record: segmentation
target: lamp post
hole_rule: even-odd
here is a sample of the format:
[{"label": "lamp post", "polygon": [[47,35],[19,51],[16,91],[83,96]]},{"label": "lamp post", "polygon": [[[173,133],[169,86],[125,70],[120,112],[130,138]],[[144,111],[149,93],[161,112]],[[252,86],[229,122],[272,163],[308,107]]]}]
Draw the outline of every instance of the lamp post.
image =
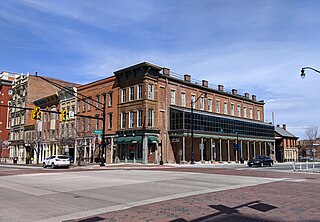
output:
[{"label": "lamp post", "polygon": [[194,114],[194,110],[193,106],[202,96],[203,94],[205,99],[207,97],[207,93],[206,92],[202,92],[200,96],[194,101],[193,102],[191,98],[191,103],[191,130],[191,145],[192,151],[191,160],[190,164],[195,164],[194,149],[194,134],[193,130],[194,126],[193,128]]},{"label": "lamp post", "polygon": [[301,69],[301,74],[300,75],[302,79],[304,79],[306,75],[305,72],[306,69],[309,69],[314,71],[320,73],[320,71],[311,67],[305,67]]}]

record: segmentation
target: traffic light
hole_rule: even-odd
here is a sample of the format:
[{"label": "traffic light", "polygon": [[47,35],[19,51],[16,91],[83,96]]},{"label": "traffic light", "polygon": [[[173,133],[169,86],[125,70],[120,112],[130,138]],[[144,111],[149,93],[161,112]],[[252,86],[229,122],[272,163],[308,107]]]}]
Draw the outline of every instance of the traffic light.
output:
[{"label": "traffic light", "polygon": [[66,110],[62,110],[61,113],[61,120],[63,121],[67,121],[68,111]]},{"label": "traffic light", "polygon": [[37,120],[37,112],[36,114],[35,110],[32,110],[31,118],[34,120]]},{"label": "traffic light", "polygon": [[34,110],[32,110],[31,118],[34,120],[41,120],[42,112],[40,111],[40,107],[36,106],[35,105]]}]

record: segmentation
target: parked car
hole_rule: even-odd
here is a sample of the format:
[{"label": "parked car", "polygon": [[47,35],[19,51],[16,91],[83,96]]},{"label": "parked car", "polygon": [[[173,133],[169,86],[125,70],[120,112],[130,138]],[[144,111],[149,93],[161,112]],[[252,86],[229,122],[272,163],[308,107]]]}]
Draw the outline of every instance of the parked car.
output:
[{"label": "parked car", "polygon": [[62,167],[66,167],[69,168],[70,166],[70,161],[69,156],[65,155],[54,155],[47,158],[44,161],[44,167],[46,167],[50,166],[52,168]]},{"label": "parked car", "polygon": [[257,156],[252,159],[253,160],[248,161],[248,166],[250,167],[254,166],[258,166],[262,167],[263,166],[267,166],[271,167],[273,165],[273,161],[270,157],[262,155],[263,156]]}]

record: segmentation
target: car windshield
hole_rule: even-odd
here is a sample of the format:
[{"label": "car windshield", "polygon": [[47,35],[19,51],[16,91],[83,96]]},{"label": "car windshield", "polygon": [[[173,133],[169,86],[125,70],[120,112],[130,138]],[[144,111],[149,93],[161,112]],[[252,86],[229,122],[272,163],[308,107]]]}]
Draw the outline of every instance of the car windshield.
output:
[{"label": "car windshield", "polygon": [[255,156],[254,159],[264,159],[264,156]]},{"label": "car windshield", "polygon": [[69,159],[69,156],[58,156],[59,159]]}]

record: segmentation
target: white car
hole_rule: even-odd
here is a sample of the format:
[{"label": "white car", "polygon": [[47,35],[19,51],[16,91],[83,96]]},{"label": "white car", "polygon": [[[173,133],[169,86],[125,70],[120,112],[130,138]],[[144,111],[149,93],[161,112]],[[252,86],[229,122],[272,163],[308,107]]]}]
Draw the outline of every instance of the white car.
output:
[{"label": "white car", "polygon": [[54,155],[47,158],[44,161],[44,167],[52,166],[50,167],[52,168],[61,167],[65,167],[69,168],[70,166],[70,160],[69,156],[65,155]]}]

